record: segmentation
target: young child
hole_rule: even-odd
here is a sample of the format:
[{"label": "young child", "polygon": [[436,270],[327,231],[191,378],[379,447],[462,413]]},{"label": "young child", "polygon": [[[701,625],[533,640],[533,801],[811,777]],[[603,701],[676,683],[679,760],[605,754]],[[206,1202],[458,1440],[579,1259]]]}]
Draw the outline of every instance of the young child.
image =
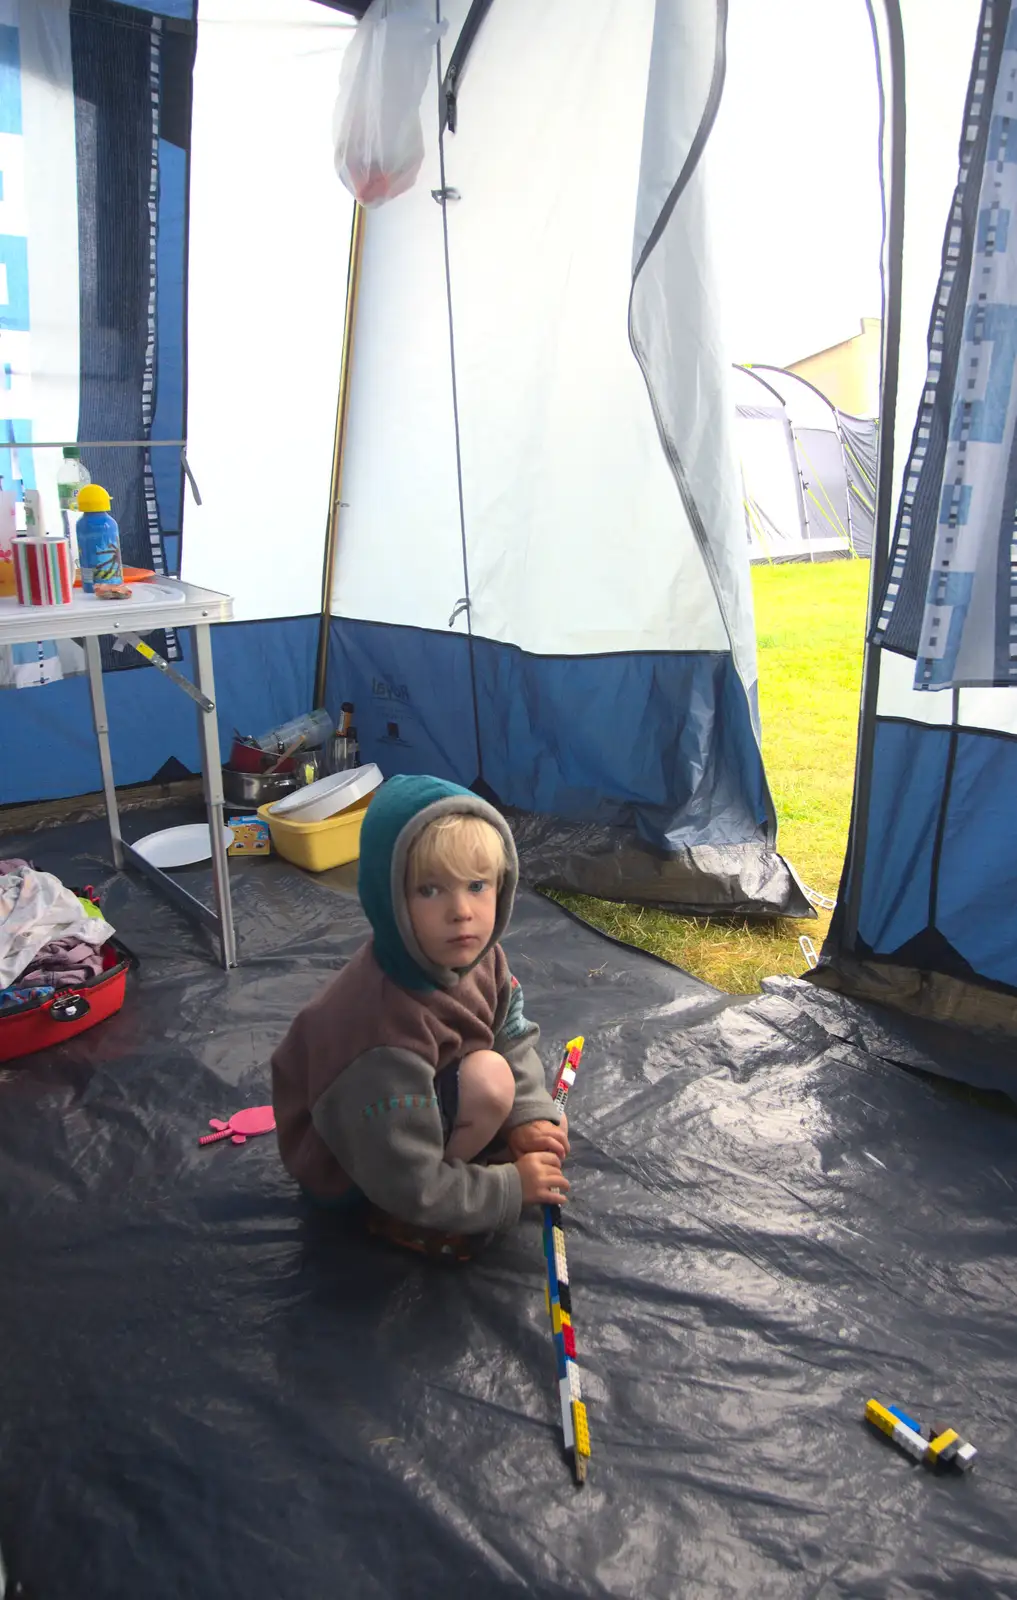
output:
[{"label": "young child", "polygon": [[[568,1152],[567,1125],[552,1102],[536,1047],[539,1030],[524,1017],[522,994],[498,941],[508,925],[517,883],[517,858],[510,831],[497,811],[471,792],[435,778],[398,776],[377,790],[362,825],[358,893],[374,934],[316,1000],[299,1014],[273,1057],[273,1099],[282,1161],[310,1198],[330,1203],[366,1195],[389,1237],[410,1244],[409,1230],[455,1235],[489,1232],[513,1226],[524,1203],[561,1202],[568,1187],[560,1166]],[[500,1137],[510,1158],[488,1164],[478,1158]]]}]

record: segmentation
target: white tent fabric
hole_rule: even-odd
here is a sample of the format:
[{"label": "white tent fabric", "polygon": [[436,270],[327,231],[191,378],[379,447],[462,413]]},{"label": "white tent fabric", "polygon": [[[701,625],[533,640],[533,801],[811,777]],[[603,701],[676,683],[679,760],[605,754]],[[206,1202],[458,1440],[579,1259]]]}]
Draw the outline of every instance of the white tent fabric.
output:
[{"label": "white tent fabric", "polygon": [[[538,653],[565,654],[625,650],[725,650],[730,647],[721,612],[665,456],[625,326],[634,252],[641,244],[636,208],[664,177],[647,168],[639,184],[655,6],[647,0],[620,9],[608,0],[566,0],[550,9],[539,0],[492,7],[462,90],[460,131],[447,142],[447,182],[462,197],[448,204],[467,545],[475,633]],[[424,172],[412,193],[368,217],[334,604],[335,615],[443,629],[463,592],[440,213],[428,190],[440,185],[433,115]],[[693,342],[692,306],[687,327],[670,326],[674,358],[686,377],[698,372],[702,406],[695,438],[679,440],[697,493],[706,493],[705,437],[732,469],[718,470],[703,511],[718,541],[716,559],[751,672],[751,612],[746,623],[741,524],[725,381],[713,379],[714,395]],[[683,255],[655,263],[633,317],[650,346],[653,298],[670,277],[674,306],[699,277],[705,241],[695,212]],[[690,35],[684,68],[682,137],[690,138],[703,105],[703,41]],[[447,7],[454,40],[466,7],[457,0]],[[667,6],[668,18],[706,8]],[[398,449],[398,474],[382,441]],[[516,111],[524,100],[532,114],[521,124]]]},{"label": "white tent fabric", "polygon": [[[549,822],[538,844],[542,880],[676,904],[775,905],[805,904],[774,847],[775,820],[759,753],[752,609],[728,358],[711,274],[709,137],[722,75],[724,7],[714,1],[513,0],[488,9],[456,89],[457,127],[440,140],[438,63],[424,101],[425,163],[415,188],[367,215],[332,606],[332,672],[357,706],[362,748],[386,770],[436,770],[489,787],[508,808]],[[469,12],[468,0],[449,0],[442,72]]]},{"label": "white tent fabric", "polygon": [[326,529],[344,310],[344,284],[353,202],[336,180],[331,158],[329,121],[342,54],[354,30],[349,19],[307,0],[202,0],[193,92],[188,281],[188,456],[202,500],[185,499],[182,577],[233,594],[237,620],[279,618],[315,612],[320,607],[322,546]]}]

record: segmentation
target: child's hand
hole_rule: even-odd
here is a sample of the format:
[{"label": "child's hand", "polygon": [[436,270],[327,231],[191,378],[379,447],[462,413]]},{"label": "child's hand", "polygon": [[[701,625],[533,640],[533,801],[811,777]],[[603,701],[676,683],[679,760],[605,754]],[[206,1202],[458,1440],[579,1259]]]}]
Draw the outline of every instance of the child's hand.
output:
[{"label": "child's hand", "polygon": [[569,1184],[562,1174],[559,1160],[556,1156],[542,1151],[520,1155],[515,1164],[521,1179],[523,1204],[564,1204]]},{"label": "child's hand", "polygon": [[567,1121],[563,1113],[560,1125],[546,1120],[542,1120],[520,1125],[512,1129],[506,1136],[512,1155],[516,1158],[529,1153],[546,1152],[557,1156],[563,1162],[570,1152]]}]

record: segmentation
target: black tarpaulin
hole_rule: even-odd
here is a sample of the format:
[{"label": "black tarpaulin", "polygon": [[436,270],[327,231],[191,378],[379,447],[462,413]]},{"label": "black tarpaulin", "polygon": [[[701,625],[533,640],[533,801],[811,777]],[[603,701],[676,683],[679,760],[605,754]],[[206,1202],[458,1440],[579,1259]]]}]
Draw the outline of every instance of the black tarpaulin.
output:
[{"label": "black tarpaulin", "polygon": [[[529,1218],[471,1267],[444,1269],[370,1245],[330,1216],[304,1211],[268,1139],[198,1150],[207,1119],[268,1098],[268,1054],[290,1019],[364,933],[356,901],[275,861],[237,864],[235,900],[244,966],[229,977],[216,970],[202,941],[142,885],[101,868],[97,824],[1,841],[72,882],[104,882],[107,913],[141,960],[123,1013],[95,1031],[0,1077],[0,1543],[11,1574],[38,1600],[255,1600],[466,1595],[617,1596],[1017,1596],[1015,1421],[1017,1123],[1004,1103],[930,1076],[951,1063],[883,1014],[785,980],[762,996],[733,1001],[652,958],[614,944],[526,894],[507,945],[551,1065],[564,1038],[582,1030],[588,1045],[570,1109],[575,1140],[568,1233],[577,1341],[593,1436],[589,1483],[577,1491],[563,1459],[537,1218]],[[871,1395],[963,1433],[981,1452],[969,1477],[931,1477],[863,1424]],[[132,836],[162,822],[130,816]]]}]

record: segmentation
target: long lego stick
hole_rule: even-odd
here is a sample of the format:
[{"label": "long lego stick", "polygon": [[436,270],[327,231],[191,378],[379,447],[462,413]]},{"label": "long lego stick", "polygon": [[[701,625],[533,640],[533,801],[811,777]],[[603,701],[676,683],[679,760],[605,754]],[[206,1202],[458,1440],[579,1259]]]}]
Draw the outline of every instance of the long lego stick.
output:
[{"label": "long lego stick", "polygon": [[[564,1444],[578,1484],[585,1482],[590,1451],[588,1420],[582,1396],[576,1353],[569,1277],[560,1205],[544,1205],[543,1235],[547,1277],[546,1294],[557,1364]],[[568,1042],[563,1053],[553,1095],[555,1105],[564,1110],[582,1055],[584,1040],[581,1036]]]}]

